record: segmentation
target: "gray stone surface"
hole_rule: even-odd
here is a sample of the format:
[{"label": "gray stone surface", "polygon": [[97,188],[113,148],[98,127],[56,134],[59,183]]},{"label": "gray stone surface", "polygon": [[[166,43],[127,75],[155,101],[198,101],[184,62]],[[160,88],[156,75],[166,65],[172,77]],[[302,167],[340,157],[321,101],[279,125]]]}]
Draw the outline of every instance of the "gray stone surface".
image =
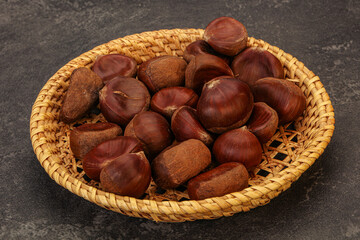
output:
[{"label": "gray stone surface", "polygon": [[[0,132],[1,136],[0,153],[0,239],[300,239],[360,239],[360,196],[359,192],[360,172],[359,129],[360,89],[359,72],[360,60],[360,2],[356,0],[336,1],[296,1],[292,0],[252,1],[126,1],[53,1],[39,0],[31,1],[1,0],[0,5],[0,90]],[[223,15],[231,16],[243,22],[251,36],[263,39],[296,57],[320,77],[331,98],[336,113],[336,130],[330,144],[323,154],[307,172],[286,191],[263,207],[259,207],[249,212],[209,221],[199,221],[173,224],[167,223],[157,223],[147,220],[128,217],[101,208],[71,193],[52,181],[40,165],[32,149],[29,134],[29,122],[32,104],[43,85],[56,71],[70,60],[100,44],[116,38],[139,32],[169,28],[204,28],[210,20]]]}]

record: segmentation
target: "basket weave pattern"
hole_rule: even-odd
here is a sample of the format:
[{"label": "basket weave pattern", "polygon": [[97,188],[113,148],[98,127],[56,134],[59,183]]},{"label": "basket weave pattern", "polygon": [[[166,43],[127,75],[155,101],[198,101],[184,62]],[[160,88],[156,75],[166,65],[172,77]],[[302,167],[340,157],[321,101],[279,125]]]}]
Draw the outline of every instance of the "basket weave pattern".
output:
[{"label": "basket weave pattern", "polygon": [[260,206],[264,205],[285,190],[305,172],[323,152],[329,143],[334,131],[334,112],[328,95],[318,77],[295,58],[282,50],[263,41],[252,38],[248,39],[248,46],[259,46],[274,54],[283,64],[287,77],[296,83],[305,94],[307,106],[303,116],[298,119],[293,123],[281,126],[271,140],[263,146],[264,152],[262,162],[250,180],[250,186],[240,192],[236,192],[220,197],[212,198],[199,201],[189,200],[186,191],[182,189],[160,192],[153,182],[147,191],[144,199],[138,199],[116,195],[102,190],[98,183],[88,180],[84,174],[81,163],[73,157],[70,149],[68,137],[71,129],[79,123],[105,121],[102,115],[94,113],[71,125],[67,125],[59,121],[59,112],[65,92],[69,85],[69,77],[74,69],[85,66],[90,68],[98,55],[120,53],[134,58],[139,64],[151,58],[161,55],[168,55],[181,56],[187,45],[196,40],[202,39],[203,29],[175,29],[140,33],[120,38],[99,46],[83,54],[69,62],[50,78],[40,92],[33,106],[30,122],[30,134],[34,151],[42,166],[52,179],[65,188],[83,198],[107,209],[131,216],[146,218],[158,221],[174,222],[189,221],[200,219],[212,219],[224,216],[228,216]]}]

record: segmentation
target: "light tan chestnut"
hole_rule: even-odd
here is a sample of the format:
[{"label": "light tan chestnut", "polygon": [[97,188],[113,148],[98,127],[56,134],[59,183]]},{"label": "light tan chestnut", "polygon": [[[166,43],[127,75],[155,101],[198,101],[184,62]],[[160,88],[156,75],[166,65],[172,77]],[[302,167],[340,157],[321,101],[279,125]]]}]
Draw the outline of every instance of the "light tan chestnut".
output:
[{"label": "light tan chestnut", "polygon": [[196,110],[188,106],[182,106],[175,111],[171,119],[171,128],[174,135],[177,141],[184,141],[190,139],[197,139],[201,141],[208,146],[212,145],[213,138],[205,129],[201,124],[197,116]]},{"label": "light tan chestnut", "polygon": [[187,65],[186,61],[179,57],[173,56],[159,56],[151,59],[143,63],[139,67],[138,72],[138,76],[139,80],[143,82],[148,88],[153,94],[163,88],[177,86],[183,86],[185,77],[185,70]]},{"label": "light tan chestnut", "polygon": [[240,191],[248,186],[249,175],[244,165],[240,163],[236,162],[227,162],[229,163],[224,163],[217,167],[207,172],[201,174],[191,179],[188,183],[188,192],[190,199],[196,200],[200,200],[212,197],[219,197],[229,193]]},{"label": "light tan chestnut", "polygon": [[184,183],[191,178],[197,175],[208,166],[211,162],[211,155],[210,151],[202,141],[194,139],[191,139],[180,143],[172,147],[166,149],[157,156],[152,162],[152,168],[153,178],[156,184],[160,187],[164,189],[170,189],[175,188],[179,186]]},{"label": "light tan chestnut", "polygon": [[264,78],[257,81],[253,86],[253,90],[254,98],[255,102],[264,102],[266,103],[277,112],[279,119],[279,123],[280,125],[296,120],[300,116],[301,116],[306,107],[306,99],[301,89],[296,85],[294,83],[287,80],[274,78]]},{"label": "light tan chestnut", "polygon": [[275,110],[268,106],[266,103],[262,102],[256,102],[258,103],[254,103],[254,107],[251,116],[246,125],[247,125],[249,131],[253,133],[259,140],[261,143],[265,143],[271,139],[271,138],[275,133],[278,126],[278,116]]},{"label": "light tan chestnut", "polygon": [[64,97],[63,103],[60,110],[60,120],[66,123],[70,123],[75,121],[79,119],[85,115],[93,106],[99,98],[99,93],[100,89],[104,86],[102,79],[96,74],[92,71],[84,67],[82,67],[74,70],[70,78],[70,82],[69,87]]}]

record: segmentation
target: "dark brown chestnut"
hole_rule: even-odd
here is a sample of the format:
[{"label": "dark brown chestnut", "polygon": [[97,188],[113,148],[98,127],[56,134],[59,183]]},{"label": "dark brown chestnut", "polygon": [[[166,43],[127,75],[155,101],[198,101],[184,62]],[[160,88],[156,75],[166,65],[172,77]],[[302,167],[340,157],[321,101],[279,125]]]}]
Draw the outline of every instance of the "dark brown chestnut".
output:
[{"label": "dark brown chestnut", "polygon": [[151,176],[151,168],[149,163],[143,151],[137,153],[130,153],[124,154],[120,156],[103,168],[100,175],[100,179],[101,185],[105,191],[111,192],[123,196],[128,196],[138,198],[142,196],[145,192],[150,184]]},{"label": "dark brown chestnut", "polygon": [[135,77],[137,70],[137,62],[133,58],[120,54],[111,54],[107,55],[102,55],[97,57],[95,61],[93,66],[93,70],[103,81],[105,84],[109,80],[117,76],[130,77]]},{"label": "dark brown chestnut", "polygon": [[200,121],[207,130],[216,133],[222,133],[228,130],[240,127],[241,126],[246,123],[250,116],[253,108],[253,96],[247,84],[234,78],[224,78],[218,77],[206,83],[203,88],[202,93],[199,99],[197,107],[197,113]]},{"label": "dark brown chestnut", "polygon": [[105,122],[98,123],[89,123],[81,125],[73,129],[70,133],[70,147],[72,152],[76,158],[82,159],[92,148],[105,141],[116,137],[117,136],[122,134],[122,130],[121,127],[113,123]]},{"label": "dark brown chestnut", "polygon": [[250,132],[244,127],[236,129],[227,132],[219,136],[214,143],[212,151],[216,159],[219,163],[232,162],[239,162],[245,165],[245,166],[249,171],[254,169],[258,165],[260,164],[262,156],[262,148],[260,143],[256,136]]},{"label": "dark brown chestnut", "polygon": [[150,95],[147,89],[144,84],[136,79],[132,78],[120,77],[116,77],[111,80],[107,82],[103,89],[100,92],[99,101],[100,99],[100,108],[102,113],[106,119],[110,122],[116,123],[124,127],[128,124],[131,119],[139,112],[148,110],[150,102]]},{"label": "dark brown chestnut", "polygon": [[156,184],[161,188],[166,189],[170,189],[175,188],[179,186],[184,183],[191,178],[197,175],[208,166],[211,162],[211,154],[209,150],[204,143],[196,139],[192,139],[179,143],[172,147],[168,148],[160,153],[152,162],[151,166],[152,168],[153,178]]},{"label": "dark brown chestnut", "polygon": [[209,23],[205,30],[204,35],[204,40],[216,51],[222,54],[229,56],[235,56],[244,49],[245,49],[247,45],[248,35],[247,31],[244,25],[235,19],[230,17],[219,17]]},{"label": "dark brown chestnut", "polygon": [[85,115],[93,106],[97,102],[99,95],[99,91],[104,85],[100,77],[95,74],[94,72],[87,68],[81,67],[73,71],[70,79],[70,83],[67,91],[65,94],[63,102],[60,109],[60,120],[66,123],[70,123],[75,121],[79,119]]},{"label": "dark brown chestnut", "polygon": [[83,168],[85,172],[88,177],[94,180],[99,181],[100,173],[103,168],[112,161],[122,155],[126,153],[133,153],[138,152],[143,150],[140,142],[135,138],[127,136],[120,136],[109,140],[105,141],[93,148],[84,156],[83,161]]},{"label": "dark brown chestnut", "polygon": [[171,129],[174,135],[176,140],[181,142],[190,139],[197,139],[203,142],[205,145],[209,146],[213,143],[213,138],[204,128],[199,121],[197,115],[196,110],[188,106],[182,106],[175,111],[171,119]]},{"label": "dark brown chestnut", "polygon": [[201,54],[208,54],[215,55],[221,58],[229,65],[231,61],[231,57],[215,52],[215,50],[204,40],[197,40],[197,41],[190,43],[186,48],[184,52],[183,57],[187,62],[190,62],[196,55]]},{"label": "dark brown chestnut", "polygon": [[231,68],[236,78],[237,78],[247,83],[251,87],[259,79],[267,77],[284,78],[284,69],[280,61],[272,54],[266,50],[262,48],[258,47],[250,47],[245,50],[235,57],[231,65]]},{"label": "dark brown chestnut", "polygon": [[247,187],[248,187],[248,182],[249,176],[248,172],[243,164],[236,162],[227,162],[229,163],[224,163],[217,167],[207,172],[201,174],[193,178],[189,181],[187,186],[188,192],[190,199],[196,200],[200,200],[212,197],[218,197],[234,192],[240,191]]},{"label": "dark brown chestnut", "polygon": [[126,136],[130,136],[134,137],[140,141],[146,154],[150,158],[154,157],[164,149],[172,143],[172,135],[169,124],[165,118],[161,115],[155,112],[147,111],[138,114],[134,117],[125,129],[124,134]]},{"label": "dark brown chestnut", "polygon": [[183,87],[170,87],[162,89],[156,93],[152,97],[150,105],[152,110],[161,114],[169,119],[170,119],[172,115],[179,107],[184,105],[194,107],[196,107],[198,99],[198,95],[191,89]]},{"label": "dark brown chestnut", "polygon": [[280,125],[296,120],[302,114],[306,107],[306,99],[301,89],[296,85],[292,82],[283,79],[269,78],[264,78],[257,81],[253,86],[253,90],[254,98],[255,102],[264,102],[266,103],[277,112],[279,119],[279,123]]},{"label": "dark brown chestnut", "polygon": [[254,102],[254,107],[250,118],[246,124],[249,131],[253,133],[258,139],[261,143],[265,143],[271,139],[271,138],[275,133],[278,126],[278,116],[275,110],[267,105],[266,103],[262,102],[256,102],[255,104]]},{"label": "dark brown chestnut", "polygon": [[204,84],[214,78],[221,76],[233,76],[232,70],[226,63],[224,60],[216,56],[208,54],[199,54],[194,57],[190,62],[187,67],[185,73],[185,87],[193,89],[195,92],[200,93]]},{"label": "dark brown chestnut", "polygon": [[139,80],[143,82],[148,88],[153,94],[163,88],[177,86],[183,86],[185,77],[185,70],[187,65],[186,61],[179,57],[173,56],[160,56],[151,59],[142,63],[139,67],[138,72],[138,76]]}]

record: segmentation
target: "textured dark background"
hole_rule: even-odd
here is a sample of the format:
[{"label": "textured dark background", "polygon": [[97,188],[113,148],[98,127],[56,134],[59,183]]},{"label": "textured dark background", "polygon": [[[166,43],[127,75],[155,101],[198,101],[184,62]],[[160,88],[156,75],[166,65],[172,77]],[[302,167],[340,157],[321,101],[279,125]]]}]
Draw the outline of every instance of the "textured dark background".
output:
[{"label": "textured dark background", "polygon": [[[360,155],[359,146],[360,130],[358,125],[360,104],[359,57],[360,32],[360,4],[359,0],[333,1],[258,0],[254,1],[85,1],[32,1],[0,0],[0,90],[0,132],[1,136],[0,153],[0,239],[220,239],[360,239]],[[335,109],[336,129],[331,142],[323,154],[305,174],[286,191],[266,205],[245,213],[209,221],[199,221],[173,224],[167,223],[157,223],[147,220],[128,217],[106,210],[71,193],[52,181],[40,165],[33,152],[29,135],[29,122],[32,104],[43,85],[61,67],[72,59],[98,45],[123,36],[146,31],[170,28],[204,28],[212,19],[224,15],[234,17],[246,26],[250,36],[262,39],[293,55],[319,76],[330,96]]]}]

